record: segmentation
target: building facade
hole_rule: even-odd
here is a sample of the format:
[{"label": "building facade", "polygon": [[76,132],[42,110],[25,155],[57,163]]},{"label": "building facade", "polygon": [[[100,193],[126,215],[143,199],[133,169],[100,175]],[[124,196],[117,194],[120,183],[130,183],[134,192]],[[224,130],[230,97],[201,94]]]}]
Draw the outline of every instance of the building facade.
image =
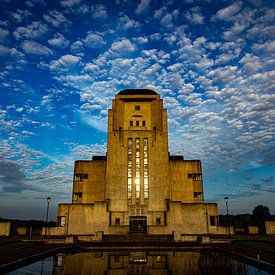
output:
[{"label": "building facade", "polygon": [[58,209],[59,233],[66,235],[91,235],[101,231],[105,234],[124,234],[138,232],[150,234],[173,234],[179,239],[184,235],[203,235],[223,233],[225,229],[217,226],[218,209],[216,203],[204,203],[202,176],[202,169],[200,160],[186,160],[181,156],[170,156],[168,148],[167,110],[163,108],[163,102],[159,94],[151,90],[143,89],[128,89],[118,93],[112,103],[112,107],[108,112],[108,143],[106,156],[95,156],[90,160],[79,160],[75,162],[72,200],[72,204],[60,204]]}]

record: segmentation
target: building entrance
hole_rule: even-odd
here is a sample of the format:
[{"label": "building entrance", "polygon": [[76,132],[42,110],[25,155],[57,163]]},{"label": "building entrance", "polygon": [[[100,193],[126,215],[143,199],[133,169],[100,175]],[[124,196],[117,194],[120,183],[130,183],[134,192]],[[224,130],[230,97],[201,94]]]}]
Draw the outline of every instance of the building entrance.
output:
[{"label": "building entrance", "polygon": [[130,218],[129,216],[130,225],[129,229],[130,233],[147,233],[147,220],[146,216],[131,216]]}]

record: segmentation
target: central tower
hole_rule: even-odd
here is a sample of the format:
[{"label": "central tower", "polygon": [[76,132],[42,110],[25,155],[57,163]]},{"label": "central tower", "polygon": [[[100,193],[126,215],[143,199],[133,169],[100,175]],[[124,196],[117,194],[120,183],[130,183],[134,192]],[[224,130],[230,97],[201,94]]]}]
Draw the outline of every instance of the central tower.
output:
[{"label": "central tower", "polygon": [[163,103],[158,94],[152,90],[138,89],[132,90],[124,90],[118,93],[112,103],[112,109],[109,110],[108,117],[108,147],[106,179],[107,184],[106,189],[106,199],[110,201],[109,211],[116,212],[128,210],[129,216],[138,215],[142,216],[147,214],[151,211],[166,211],[166,200],[169,196],[168,181],[169,168],[167,118],[167,112],[163,107]]}]

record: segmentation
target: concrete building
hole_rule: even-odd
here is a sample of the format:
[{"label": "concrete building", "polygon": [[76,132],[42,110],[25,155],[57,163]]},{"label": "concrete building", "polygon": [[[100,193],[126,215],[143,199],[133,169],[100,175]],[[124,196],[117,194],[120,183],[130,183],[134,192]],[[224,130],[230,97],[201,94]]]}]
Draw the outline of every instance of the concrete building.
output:
[{"label": "concrete building", "polygon": [[159,94],[151,90],[143,89],[128,89],[118,93],[112,103],[112,107],[108,112],[108,143],[106,156],[95,156],[90,160],[79,160],[75,162],[72,200],[72,204],[60,204],[58,210],[59,228],[52,229],[50,234],[81,235],[98,236],[98,231],[107,234],[124,234],[138,232],[150,234],[174,234],[175,240],[183,240],[186,236],[216,234],[226,234],[226,228],[217,226],[218,212],[216,203],[204,203],[202,175],[202,169],[200,160],[186,160],[181,156],[173,156],[169,154],[168,143],[167,110],[163,108],[163,102]]}]

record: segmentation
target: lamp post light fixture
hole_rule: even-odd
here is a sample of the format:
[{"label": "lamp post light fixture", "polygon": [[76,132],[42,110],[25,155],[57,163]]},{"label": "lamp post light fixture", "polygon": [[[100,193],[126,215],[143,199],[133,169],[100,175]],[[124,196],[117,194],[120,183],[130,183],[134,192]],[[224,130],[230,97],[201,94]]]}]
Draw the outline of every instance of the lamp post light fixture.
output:
[{"label": "lamp post light fixture", "polygon": [[49,205],[51,198],[49,197],[47,197],[47,205],[46,218],[46,222],[45,233],[45,237],[47,232],[48,219],[49,209]]},{"label": "lamp post light fixture", "polygon": [[231,238],[230,225],[230,220],[228,208],[228,202],[229,198],[227,196],[225,197],[224,198],[226,205],[227,218],[228,230],[228,234],[229,240]]}]

